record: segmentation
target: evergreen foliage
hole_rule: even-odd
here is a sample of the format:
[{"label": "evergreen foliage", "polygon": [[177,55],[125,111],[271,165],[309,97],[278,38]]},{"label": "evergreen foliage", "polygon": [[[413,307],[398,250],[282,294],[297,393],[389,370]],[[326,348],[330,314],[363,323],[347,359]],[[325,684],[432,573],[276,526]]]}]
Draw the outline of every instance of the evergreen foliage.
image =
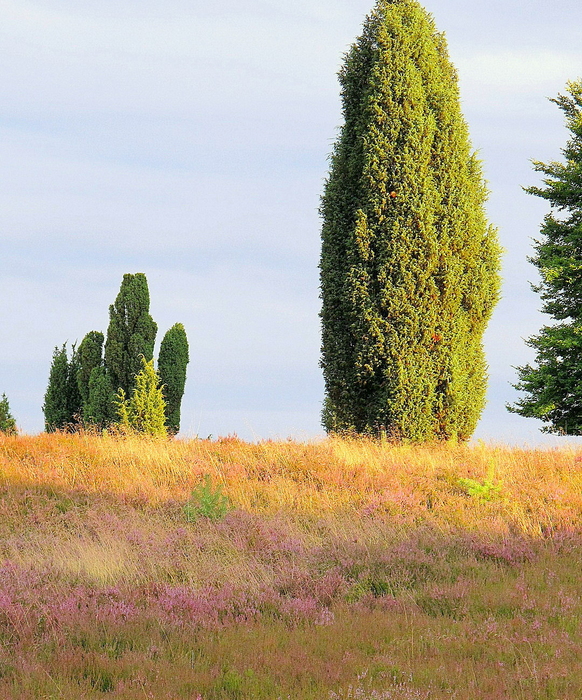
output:
[{"label": "evergreen foliage", "polygon": [[88,385],[88,399],[83,408],[83,416],[85,423],[98,429],[103,429],[107,427],[116,420],[115,400],[115,395],[108,375],[104,366],[97,366],[92,369]]},{"label": "evergreen foliage", "polygon": [[141,367],[140,355],[148,361],[152,359],[157,327],[149,313],[150,298],[146,276],[142,273],[124,275],[120,290],[114,304],[110,306],[110,319],[105,346],[105,362],[111,383],[115,391],[122,388],[126,395],[130,395]]},{"label": "evergreen foliage", "polygon": [[[114,304],[110,306],[110,320],[105,347],[103,334],[97,330],[87,333],[77,350],[73,344],[71,359],[67,358],[66,344],[54,351],[49,382],[43,407],[47,431],[70,429],[81,422],[87,426],[103,429],[121,420],[122,427],[150,434],[174,434],[179,431],[181,401],[183,396],[188,360],[188,343],[183,324],[175,324],[165,335],[160,348],[160,369],[163,373],[165,387],[158,386],[159,378],[153,367],[153,352],[157,327],[149,313],[149,293],[146,276],[142,273],[124,275],[120,289]],[[161,429],[157,422],[160,404],[164,418]]]},{"label": "evergreen foliage", "polygon": [[75,347],[73,344],[71,361],[68,360],[66,347],[66,343],[60,348],[55,346],[50,370],[49,381],[45,395],[43,407],[45,422],[45,428],[47,432],[66,429],[78,422],[81,410],[81,397],[77,382],[77,374],[79,370],[79,363]]},{"label": "evergreen foliage", "polygon": [[379,0],[364,24],[363,33],[349,51],[340,74],[344,122],[333,151],[321,209],[323,219],[321,269],[322,365],[327,392],[322,421],[327,431],[390,435],[414,440],[470,438],[485,403],[486,368],[481,339],[498,295],[500,251],[495,230],[488,225],[484,208],[487,195],[480,164],[471,150],[467,127],[460,110],[456,71],[448,59],[446,41],[424,9],[414,0]]},{"label": "evergreen foliage", "polygon": [[69,424],[78,424],[82,417],[82,398],[78,383],[78,377],[81,367],[79,356],[76,348],[76,344],[72,344],[72,349],[71,358],[68,364],[67,387],[67,409],[70,417]]},{"label": "evergreen foliage", "polygon": [[89,382],[91,374],[94,368],[101,367],[103,363],[103,349],[104,337],[103,333],[96,331],[90,331],[83,339],[77,351],[79,364],[79,369],[77,375],[78,386],[84,409],[89,399]]},{"label": "evergreen foliage", "polygon": [[184,326],[180,323],[175,323],[166,333],[161,343],[158,361],[158,370],[162,385],[163,396],[166,403],[166,425],[170,434],[178,434],[180,427],[180,410],[186,379],[186,370],[189,359],[189,351],[188,342]]},{"label": "evergreen foliage", "polygon": [[142,356],[141,360],[142,368],[135,378],[135,385],[131,397],[127,398],[124,391],[121,387],[117,394],[116,400],[119,425],[123,430],[136,432],[156,437],[167,436],[165,421],[165,403],[160,385],[160,378],[154,367],[153,359],[148,361]]},{"label": "evergreen foliage", "polygon": [[4,393],[0,399],[0,432],[10,435],[16,435],[17,433],[16,421],[11,413],[8,399]]},{"label": "evergreen foliage", "polygon": [[55,347],[52,360],[49,376],[49,382],[45,395],[43,408],[45,424],[45,431],[52,432],[66,426],[70,419],[68,411],[67,398],[68,361],[65,343],[61,348]]},{"label": "evergreen foliage", "polygon": [[564,113],[571,137],[563,151],[564,162],[542,163],[534,160],[534,169],[544,174],[543,187],[528,187],[526,191],[547,200],[553,209],[545,218],[541,230],[543,238],[535,243],[535,254],[530,260],[539,270],[541,282],[532,288],[540,294],[543,303],[542,311],[550,315],[557,323],[542,328],[539,334],[525,342],[536,351],[535,366],[517,367],[519,380],[515,387],[526,395],[507,409],[523,416],[537,418],[548,424],[541,429],[545,432],[573,435],[582,435],[582,80],[567,83],[568,95],[560,95],[552,100]]}]

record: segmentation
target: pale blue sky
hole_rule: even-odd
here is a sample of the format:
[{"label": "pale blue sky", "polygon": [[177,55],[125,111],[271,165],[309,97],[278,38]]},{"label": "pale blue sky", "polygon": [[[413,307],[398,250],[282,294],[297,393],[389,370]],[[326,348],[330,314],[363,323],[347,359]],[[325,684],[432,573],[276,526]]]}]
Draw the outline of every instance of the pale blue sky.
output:
[{"label": "pale blue sky", "polygon": [[[114,301],[124,272],[145,272],[151,285],[152,313],[162,333],[177,320],[186,325],[192,359],[183,407],[183,434],[204,436],[236,433],[247,439],[290,436],[308,438],[321,434],[319,419],[323,388],[319,366],[318,269],[320,223],[317,210],[329,153],[341,119],[336,74],[345,51],[358,34],[372,0],[213,0],[91,0],[0,0],[0,216],[1,252],[0,392],[6,392],[19,425],[28,433],[42,430],[42,405],[53,346],[80,339],[89,330],[106,330],[108,305]],[[515,399],[513,365],[523,364],[533,357],[522,341],[542,326],[538,297],[528,289],[535,269],[525,261],[547,206],[520,189],[538,180],[528,160],[557,160],[567,136],[559,110],[545,99],[563,90],[567,80],[582,77],[582,6],[578,0],[468,2],[460,0],[432,0],[425,5],[448,38],[451,57],[459,71],[463,105],[475,148],[480,151],[492,194],[488,208],[505,248],[503,296],[486,336],[490,370],[489,404],[475,437],[509,443],[560,444],[559,438],[541,435],[536,422],[508,414],[503,405]]]}]

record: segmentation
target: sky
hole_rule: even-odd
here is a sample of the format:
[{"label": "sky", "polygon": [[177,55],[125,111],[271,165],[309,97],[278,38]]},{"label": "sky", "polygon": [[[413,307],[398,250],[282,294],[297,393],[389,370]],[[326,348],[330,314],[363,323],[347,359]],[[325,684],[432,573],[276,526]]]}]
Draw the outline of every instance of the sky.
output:
[{"label": "sky", "polygon": [[[373,0],[103,0],[0,0],[0,393],[5,392],[21,430],[32,434],[43,430],[42,405],[54,346],[80,341],[89,330],[107,331],[109,305],[114,302],[124,272],[145,272],[150,286],[151,312],[159,327],[158,343],[169,326],[182,321],[188,333],[191,359],[182,410],[183,437],[233,435],[250,440],[281,438],[312,439],[322,435],[318,267],[320,243],[319,200],[341,118],[337,72],[347,49],[359,34]],[[548,204],[523,192],[522,187],[540,182],[530,160],[559,160],[568,135],[560,110],[547,99],[565,91],[566,81],[582,77],[582,4],[577,0],[490,0],[483,4],[460,0],[429,0],[424,4],[448,39],[451,59],[458,69],[463,111],[491,189],[488,212],[504,246],[503,293],[485,337],[490,379],[487,405],[474,439],[517,445],[561,445],[565,439],[540,433],[541,422],[507,413],[504,404],[517,400],[515,367],[534,360],[524,340],[548,322],[529,283],[536,280],[536,270],[527,260]]]}]

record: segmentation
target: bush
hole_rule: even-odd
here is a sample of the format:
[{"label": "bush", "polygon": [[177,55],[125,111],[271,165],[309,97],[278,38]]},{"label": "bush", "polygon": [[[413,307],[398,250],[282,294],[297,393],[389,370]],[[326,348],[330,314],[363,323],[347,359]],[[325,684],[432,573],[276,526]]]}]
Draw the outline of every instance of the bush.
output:
[{"label": "bush", "polygon": [[210,475],[204,476],[204,482],[192,490],[190,499],[184,507],[184,511],[189,522],[195,521],[200,517],[205,517],[211,520],[221,520],[227,513],[230,509],[229,499],[222,492],[222,485],[218,484],[213,488],[212,481]]},{"label": "bush", "polygon": [[119,418],[119,425],[121,429],[130,432],[137,432],[156,437],[163,437],[167,435],[167,430],[165,424],[165,402],[162,395],[159,376],[154,367],[153,360],[147,361],[142,355],[142,369],[135,378],[136,385],[130,398],[126,398],[124,390],[120,389],[116,398],[117,410]]}]

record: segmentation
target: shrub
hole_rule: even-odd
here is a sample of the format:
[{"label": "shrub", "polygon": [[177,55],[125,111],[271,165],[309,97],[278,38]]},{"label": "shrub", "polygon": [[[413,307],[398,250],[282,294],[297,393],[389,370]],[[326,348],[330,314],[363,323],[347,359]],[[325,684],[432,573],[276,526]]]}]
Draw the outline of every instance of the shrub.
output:
[{"label": "shrub", "polygon": [[230,509],[229,499],[222,492],[222,484],[217,484],[214,488],[210,475],[206,475],[203,482],[192,490],[190,499],[184,507],[184,511],[189,522],[195,521],[200,517],[205,517],[211,520],[221,520],[227,513]]},{"label": "shrub", "polygon": [[126,398],[124,390],[120,388],[116,399],[120,428],[125,431],[142,433],[147,435],[163,437],[167,435],[167,430],[165,424],[165,404],[162,394],[159,377],[154,367],[153,360],[148,361],[142,356],[142,369],[135,377],[135,387],[130,398]]},{"label": "shrub", "polygon": [[2,398],[0,400],[0,432],[13,435],[17,434],[16,422],[11,413],[8,400],[5,394],[2,394]]}]

